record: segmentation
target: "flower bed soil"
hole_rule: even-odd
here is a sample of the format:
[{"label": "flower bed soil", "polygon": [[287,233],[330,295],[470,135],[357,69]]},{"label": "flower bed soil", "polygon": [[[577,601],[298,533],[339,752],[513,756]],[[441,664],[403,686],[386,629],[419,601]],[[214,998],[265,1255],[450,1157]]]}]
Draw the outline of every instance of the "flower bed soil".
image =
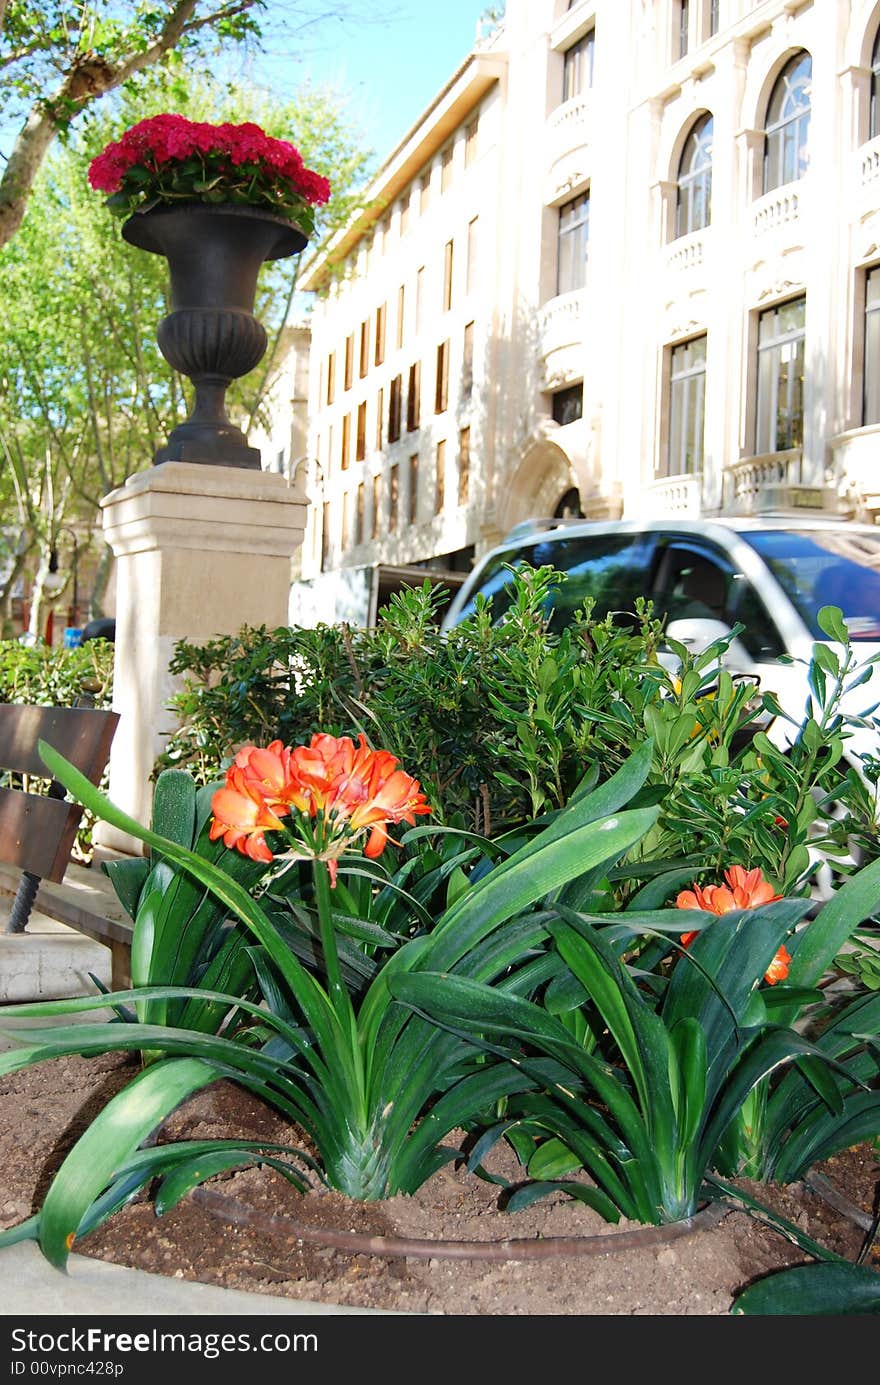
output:
[{"label": "flower bed soil", "polygon": [[[613,1243],[618,1232],[642,1230],[630,1222],[610,1227],[588,1208],[560,1197],[510,1215],[497,1209],[498,1188],[451,1165],[434,1175],[415,1195],[364,1205],[323,1189],[302,1196],[275,1171],[256,1168],[211,1181],[205,1200],[197,1193],[159,1219],[145,1197],[126,1207],[101,1229],[76,1245],[77,1252],[167,1276],[304,1300],[431,1314],[470,1315],[725,1315],[737,1290],[777,1267],[809,1261],[799,1247],[742,1212],[732,1212],[712,1227],[623,1250]],[[137,1059],[110,1054],[94,1059],[62,1058],[6,1076],[0,1082],[0,1226],[16,1224],[39,1206],[54,1169],[91,1117],[136,1072]],[[241,1137],[296,1142],[296,1131],[256,1099],[224,1081],[198,1095],[175,1113],[159,1138]],[[740,1184],[815,1239],[854,1261],[864,1240],[865,1231],[802,1183],[781,1189]],[[441,1242],[602,1236],[609,1253],[569,1254],[519,1260],[448,1259]],[[872,1212],[880,1178],[880,1158],[872,1146],[859,1145],[815,1170],[867,1216]],[[438,1242],[437,1255],[351,1253],[323,1243],[323,1236],[337,1231]],[[266,1231],[266,1219],[282,1217],[297,1223],[282,1234]],[[516,1165],[499,1151],[492,1168],[514,1177]],[[220,1217],[208,1208],[220,1201]],[[231,1225],[224,1207],[240,1221]],[[880,1266],[877,1246],[870,1262]]]}]

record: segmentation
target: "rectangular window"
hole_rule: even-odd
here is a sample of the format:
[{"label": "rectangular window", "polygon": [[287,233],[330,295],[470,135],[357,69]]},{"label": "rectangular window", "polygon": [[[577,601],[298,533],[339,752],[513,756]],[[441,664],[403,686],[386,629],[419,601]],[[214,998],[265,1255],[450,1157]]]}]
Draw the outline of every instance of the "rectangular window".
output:
[{"label": "rectangular window", "polygon": [[369,364],[369,321],[368,319],[361,324],[360,332],[359,353],[359,377],[364,378],[368,372]]},{"label": "rectangular window", "polygon": [[670,353],[669,416],[669,440],[665,476],[692,475],[701,473],[703,462],[707,337],[703,335],[673,347]]},{"label": "rectangular window", "polygon": [[400,284],[397,297],[397,327],[396,344],[399,349],[403,346],[405,325],[405,286]]},{"label": "rectangular window", "polygon": [[442,413],[448,408],[449,352],[449,340],[438,345],[436,360],[435,407],[435,413]]},{"label": "rectangular window", "polygon": [[357,488],[356,501],[355,526],[355,534],[354,539],[355,545],[361,544],[364,540],[364,484],[360,483]]},{"label": "rectangular window", "polygon": [[593,86],[593,76],[595,37],[595,31],[591,30],[585,34],[563,54],[563,103],[581,95]]},{"label": "rectangular window", "polygon": [[476,156],[477,149],[478,119],[474,118],[466,127],[465,132],[465,153],[464,157],[465,167],[470,167]]},{"label": "rectangular window", "polygon": [[344,389],[350,389],[353,382],[353,364],[354,342],[353,334],[346,337],[345,347],[344,370]]},{"label": "rectangular window", "polygon": [[377,396],[376,433],[376,450],[381,450],[383,446],[383,428],[384,406],[384,388],[379,388]]},{"label": "rectangular window", "polygon": [[425,280],[426,276],[425,267],[423,266],[417,270],[416,283],[415,324],[415,331],[417,336],[421,332],[423,323],[425,287]]},{"label": "rectangular window", "polygon": [[583,384],[579,383],[555,392],[552,397],[552,416],[555,422],[561,426],[565,426],[580,419],[583,413]]},{"label": "rectangular window", "polygon": [[389,503],[388,532],[395,532],[397,527],[399,494],[398,463],[393,463],[389,470]]},{"label": "rectangular window", "polygon": [[342,517],[341,547],[344,552],[349,548],[351,535],[351,493],[347,491],[343,494],[342,501]]},{"label": "rectangular window", "polygon": [[418,512],[418,479],[419,457],[416,452],[409,457],[409,492],[408,496],[409,508],[409,523],[414,526],[417,522]]},{"label": "rectangular window", "polygon": [[689,44],[689,0],[678,0],[677,30],[674,56],[679,59],[687,55]]},{"label": "rectangular window", "polygon": [[409,372],[407,406],[407,431],[412,432],[419,428],[420,424],[420,362],[415,362],[410,367]]},{"label": "rectangular window", "polygon": [[327,379],[326,402],[328,406],[333,404],[335,391],[335,353],[331,352],[328,357],[327,368]]},{"label": "rectangular window", "polygon": [[350,438],[351,424],[351,414],[345,414],[342,419],[341,441],[340,464],[343,470],[347,469],[349,465]]},{"label": "rectangular window", "polygon": [[384,362],[386,341],[386,306],[383,302],[377,309],[375,324],[375,345],[374,362],[377,367]]},{"label": "rectangular window", "polygon": [[801,446],[803,441],[803,409],[805,322],[805,297],[802,296],[761,313],[759,317],[756,448],[757,455],[786,450]]},{"label": "rectangular window", "polygon": [[476,284],[478,254],[478,217],[474,217],[468,224],[466,260],[466,291],[469,296],[473,292]]},{"label": "rectangular window", "polygon": [[435,514],[440,514],[444,508],[445,496],[446,441],[441,441],[436,446],[435,494]]},{"label": "rectangular window", "polygon": [[419,207],[420,215],[424,215],[429,207],[430,198],[431,173],[430,168],[421,176],[419,183]]},{"label": "rectangular window", "polygon": [[718,33],[719,27],[719,20],[720,0],[710,0],[709,7],[709,36],[713,36]]},{"label": "rectangular window", "polygon": [[357,417],[356,446],[355,461],[363,461],[366,454],[366,415],[367,409],[366,400],[358,404]]},{"label": "rectangular window", "polygon": [[469,493],[470,456],[470,427],[464,427],[459,434],[458,487],[458,504],[461,506],[467,504]]},{"label": "rectangular window", "polygon": [[473,391],[474,332],[474,322],[465,325],[463,334],[462,369],[461,383],[462,387],[462,398],[463,402],[471,399]]},{"label": "rectangular window", "polygon": [[865,290],[865,330],[863,406],[863,424],[867,425],[880,422],[880,267],[875,267],[867,272]]},{"label": "rectangular window", "polygon": [[441,192],[445,192],[448,188],[451,182],[453,165],[453,146],[450,142],[443,150],[441,156]]},{"label": "rectangular window", "polygon": [[589,232],[589,192],[584,194],[559,207],[557,279],[557,295],[581,289],[585,286]]},{"label": "rectangular window", "polygon": [[409,211],[410,191],[408,190],[401,200],[400,205],[400,232],[401,238],[407,234],[409,226]]},{"label": "rectangular window", "polygon": [[324,502],[322,509],[321,557],[321,570],[325,572],[329,567],[330,553],[330,525],[331,507],[329,502]]},{"label": "rectangular window", "polygon": [[442,310],[446,311],[450,310],[452,303],[453,279],[453,241],[451,240],[446,243],[444,251],[444,264]]},{"label": "rectangular window", "polygon": [[377,473],[372,480],[372,507],[371,538],[375,540],[378,536],[379,532],[380,518],[381,494],[381,477]]},{"label": "rectangular window", "polygon": [[389,406],[388,439],[390,443],[398,440],[401,434],[401,407],[402,377],[398,375],[391,380],[389,395]]}]

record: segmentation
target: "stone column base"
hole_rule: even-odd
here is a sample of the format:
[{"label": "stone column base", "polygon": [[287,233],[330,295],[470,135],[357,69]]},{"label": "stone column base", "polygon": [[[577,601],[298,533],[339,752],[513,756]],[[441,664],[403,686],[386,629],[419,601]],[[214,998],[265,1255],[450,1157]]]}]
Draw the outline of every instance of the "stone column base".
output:
[{"label": "stone column base", "polygon": [[[301,547],[306,509],[304,497],[289,488],[283,476],[255,470],[170,461],[135,475],[102,500],[104,534],[117,560],[116,638],[113,708],[121,714],[110,758],[110,799],[142,824],[150,824],[153,792],[151,777],[155,760],[177,722],[167,703],[181,684],[169,671],[175,643],[182,639],[197,641],[238,632],[243,625],[275,627],[287,625],[292,555]],[[144,854],[140,842],[102,822],[94,835],[101,844],[131,854]]]}]

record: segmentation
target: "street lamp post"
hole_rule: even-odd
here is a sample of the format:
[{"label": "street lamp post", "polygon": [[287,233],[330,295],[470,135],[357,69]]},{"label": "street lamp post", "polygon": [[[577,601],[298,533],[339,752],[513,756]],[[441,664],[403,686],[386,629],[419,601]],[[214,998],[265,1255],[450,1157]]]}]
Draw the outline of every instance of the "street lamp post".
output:
[{"label": "street lamp post", "polygon": [[[78,577],[79,545],[78,538],[74,530],[68,526],[61,525],[55,532],[55,539],[62,533],[67,533],[70,537],[72,548],[71,567],[72,585],[71,600],[68,607],[68,626],[74,626],[78,624],[79,609]],[[54,574],[59,571],[59,564],[57,544],[53,541],[48,568],[49,573]]]}]

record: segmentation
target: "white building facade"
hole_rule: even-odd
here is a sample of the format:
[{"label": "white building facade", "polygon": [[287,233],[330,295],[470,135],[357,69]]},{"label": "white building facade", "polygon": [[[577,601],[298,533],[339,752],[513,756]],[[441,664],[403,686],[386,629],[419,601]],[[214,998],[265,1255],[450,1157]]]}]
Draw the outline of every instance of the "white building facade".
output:
[{"label": "white building facade", "polygon": [[305,267],[302,286],[316,294],[311,320],[308,429],[302,475],[311,505],[301,578],[406,564],[461,570],[518,522],[533,517],[750,513],[769,508],[827,508],[870,519],[880,508],[880,5],[873,0],[510,0],[502,26],[482,39],[376,175],[359,216]]}]

